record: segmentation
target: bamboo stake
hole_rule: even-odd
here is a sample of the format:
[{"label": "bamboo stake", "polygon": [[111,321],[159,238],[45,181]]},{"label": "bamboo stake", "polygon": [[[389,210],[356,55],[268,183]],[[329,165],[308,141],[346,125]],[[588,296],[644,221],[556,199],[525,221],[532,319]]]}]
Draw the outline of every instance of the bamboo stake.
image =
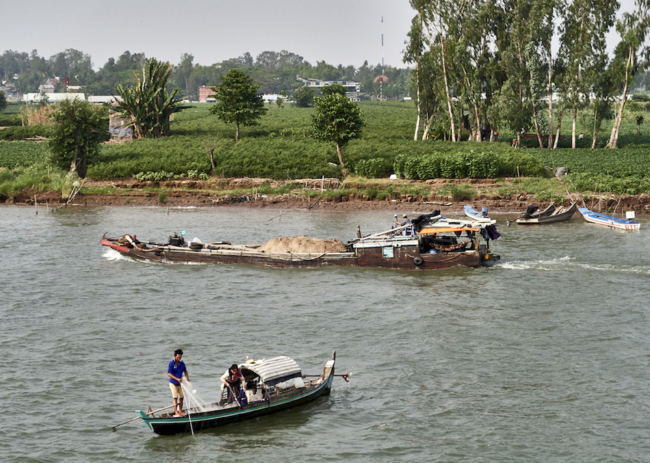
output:
[{"label": "bamboo stake", "polygon": [[[117,431],[116,430],[117,427],[141,418],[140,416],[133,418],[116,425],[112,427],[113,431]],[[146,413],[147,415],[151,415],[158,412],[171,408],[175,407],[175,405],[170,405],[172,406],[169,406],[152,411]]]}]

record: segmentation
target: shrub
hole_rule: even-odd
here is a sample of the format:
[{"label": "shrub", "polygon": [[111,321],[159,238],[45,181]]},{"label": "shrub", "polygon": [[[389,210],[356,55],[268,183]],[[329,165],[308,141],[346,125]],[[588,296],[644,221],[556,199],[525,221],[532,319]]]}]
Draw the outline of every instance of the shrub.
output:
[{"label": "shrub", "polygon": [[0,127],[19,126],[23,125],[22,124],[21,118],[16,114],[0,114]]},{"label": "shrub", "polygon": [[382,158],[374,158],[370,159],[363,159],[357,162],[354,168],[354,172],[358,175],[370,178],[378,178],[387,177],[391,175],[393,171],[393,164],[390,159]]},{"label": "shrub", "polygon": [[53,132],[53,126],[43,125],[35,125],[31,126],[16,126],[8,127],[0,131],[0,140],[11,141],[18,141],[30,138],[42,137],[46,138],[51,136]]}]

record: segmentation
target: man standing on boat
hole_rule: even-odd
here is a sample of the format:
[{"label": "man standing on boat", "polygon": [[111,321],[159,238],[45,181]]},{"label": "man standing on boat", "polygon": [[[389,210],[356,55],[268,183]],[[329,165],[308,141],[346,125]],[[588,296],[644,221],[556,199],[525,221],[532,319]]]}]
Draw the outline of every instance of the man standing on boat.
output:
[{"label": "man standing on boat", "polygon": [[168,374],[170,387],[174,401],[175,412],[179,416],[185,416],[182,412],[184,396],[181,385],[183,372],[188,382],[190,382],[187,369],[183,361],[181,360],[183,353],[182,349],[177,349],[174,353],[174,359],[168,364]]}]

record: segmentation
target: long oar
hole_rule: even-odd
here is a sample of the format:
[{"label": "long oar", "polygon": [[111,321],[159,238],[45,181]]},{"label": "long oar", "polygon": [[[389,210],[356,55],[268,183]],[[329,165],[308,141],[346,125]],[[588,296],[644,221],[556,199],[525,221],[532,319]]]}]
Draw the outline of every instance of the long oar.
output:
[{"label": "long oar", "polygon": [[[142,418],[139,416],[134,418],[133,418],[121,423],[116,425],[111,428],[115,432],[117,427],[133,421]],[[167,409],[175,407],[175,405],[171,405],[163,408],[152,411],[147,413],[147,415],[150,415]]]},{"label": "long oar", "polygon": [[[351,373],[347,373],[346,371],[346,373],[338,375],[339,374],[332,375],[336,377],[341,377],[347,382],[349,382],[349,378],[351,375]],[[303,378],[308,377],[319,377],[323,375],[304,375],[302,376]]]}]

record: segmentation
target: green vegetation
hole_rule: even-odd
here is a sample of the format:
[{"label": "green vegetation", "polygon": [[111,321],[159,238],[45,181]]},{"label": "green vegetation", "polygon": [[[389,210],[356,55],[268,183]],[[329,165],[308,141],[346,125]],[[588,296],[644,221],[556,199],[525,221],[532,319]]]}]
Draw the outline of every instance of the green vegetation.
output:
[{"label": "green vegetation", "polygon": [[238,70],[230,70],[227,75],[223,78],[221,83],[211,88],[217,101],[209,110],[225,123],[234,123],[236,127],[235,138],[235,142],[238,142],[240,137],[240,125],[245,126],[255,126],[259,124],[259,119],[266,114],[267,110],[264,106],[263,96],[258,93],[259,85],[255,84],[251,78],[243,72]]},{"label": "green vegetation", "polygon": [[12,142],[0,141],[0,168],[16,169],[16,167],[26,167],[34,165],[45,165],[47,158],[47,146],[45,143],[23,142]]},{"label": "green vegetation", "polygon": [[295,106],[302,108],[305,108],[313,106],[315,93],[313,89],[306,86],[304,86],[294,91],[292,96],[295,101]]},{"label": "green vegetation", "polygon": [[47,125],[19,126],[8,127],[0,131],[0,140],[9,141],[19,141],[31,138],[43,137],[44,138],[50,137],[54,132],[54,126]]},{"label": "green vegetation", "polygon": [[0,114],[0,127],[18,126],[22,125],[21,117],[17,114]]},{"label": "green vegetation", "polygon": [[[567,166],[574,185],[580,190],[650,193],[646,178],[650,178],[650,137],[636,135],[635,113],[627,112],[621,131],[621,140],[625,145],[617,150],[512,148],[510,142],[515,134],[501,133],[499,142],[464,142],[460,144],[441,141],[412,141],[412,133],[415,111],[412,105],[399,102],[361,102],[366,124],[362,138],[350,142],[346,150],[346,168],[348,173],[368,178],[387,179],[393,172],[412,179],[481,177],[508,178],[549,175],[558,166]],[[336,153],[326,144],[312,139],[310,120],[316,109],[289,107],[281,110],[273,105],[259,126],[242,128],[244,136],[239,143],[234,142],[234,127],[219,120],[210,114],[208,104],[197,104],[178,114],[171,123],[173,136],[156,139],[139,139],[118,145],[102,145],[88,168],[87,177],[93,179],[132,177],[151,181],[185,178],[204,179],[209,176],[232,177],[258,177],[285,180],[304,178],[343,177]],[[0,167],[11,169],[31,166],[47,178],[48,162],[47,145],[41,142],[0,142]],[[362,194],[384,200],[394,194],[411,194],[389,182],[363,186],[355,176],[351,181],[356,185],[347,194]],[[541,179],[537,191],[525,182],[516,186],[538,196],[546,194],[561,195],[564,188],[554,179]],[[212,169],[208,152],[209,148],[214,148],[215,170]],[[57,183],[39,182],[40,187],[47,188]],[[591,140],[581,140],[587,149]],[[341,187],[335,196],[344,195]],[[551,188],[556,184],[560,187],[557,192]],[[50,163],[50,177],[55,172]],[[504,191],[500,196],[512,196]]]},{"label": "green vegetation", "polygon": [[313,136],[318,140],[335,143],[340,166],[344,166],[343,150],[352,140],[361,138],[364,125],[363,114],[357,103],[352,102],[346,97],[345,90],[340,84],[334,84],[323,89],[323,96],[316,99],[316,113],[312,115]]},{"label": "green vegetation", "polygon": [[115,108],[116,112],[129,121],[125,127],[132,127],[136,138],[158,138],[170,135],[170,120],[172,115],[188,107],[181,104],[181,99],[178,95],[178,87],[169,92],[166,85],[174,67],[168,62],[161,62],[155,59],[150,59],[142,66],[142,76],[136,74],[138,81],[136,86],[125,86],[120,84],[116,87],[116,91],[122,100]]},{"label": "green vegetation", "polygon": [[51,153],[51,162],[63,170],[68,169],[77,173],[81,178],[85,178],[89,164],[97,154],[99,150],[100,143],[109,139],[108,126],[108,108],[104,106],[92,106],[89,102],[76,100],[64,100],[57,105],[53,115],[56,123],[53,127],[53,132],[48,142]]}]

